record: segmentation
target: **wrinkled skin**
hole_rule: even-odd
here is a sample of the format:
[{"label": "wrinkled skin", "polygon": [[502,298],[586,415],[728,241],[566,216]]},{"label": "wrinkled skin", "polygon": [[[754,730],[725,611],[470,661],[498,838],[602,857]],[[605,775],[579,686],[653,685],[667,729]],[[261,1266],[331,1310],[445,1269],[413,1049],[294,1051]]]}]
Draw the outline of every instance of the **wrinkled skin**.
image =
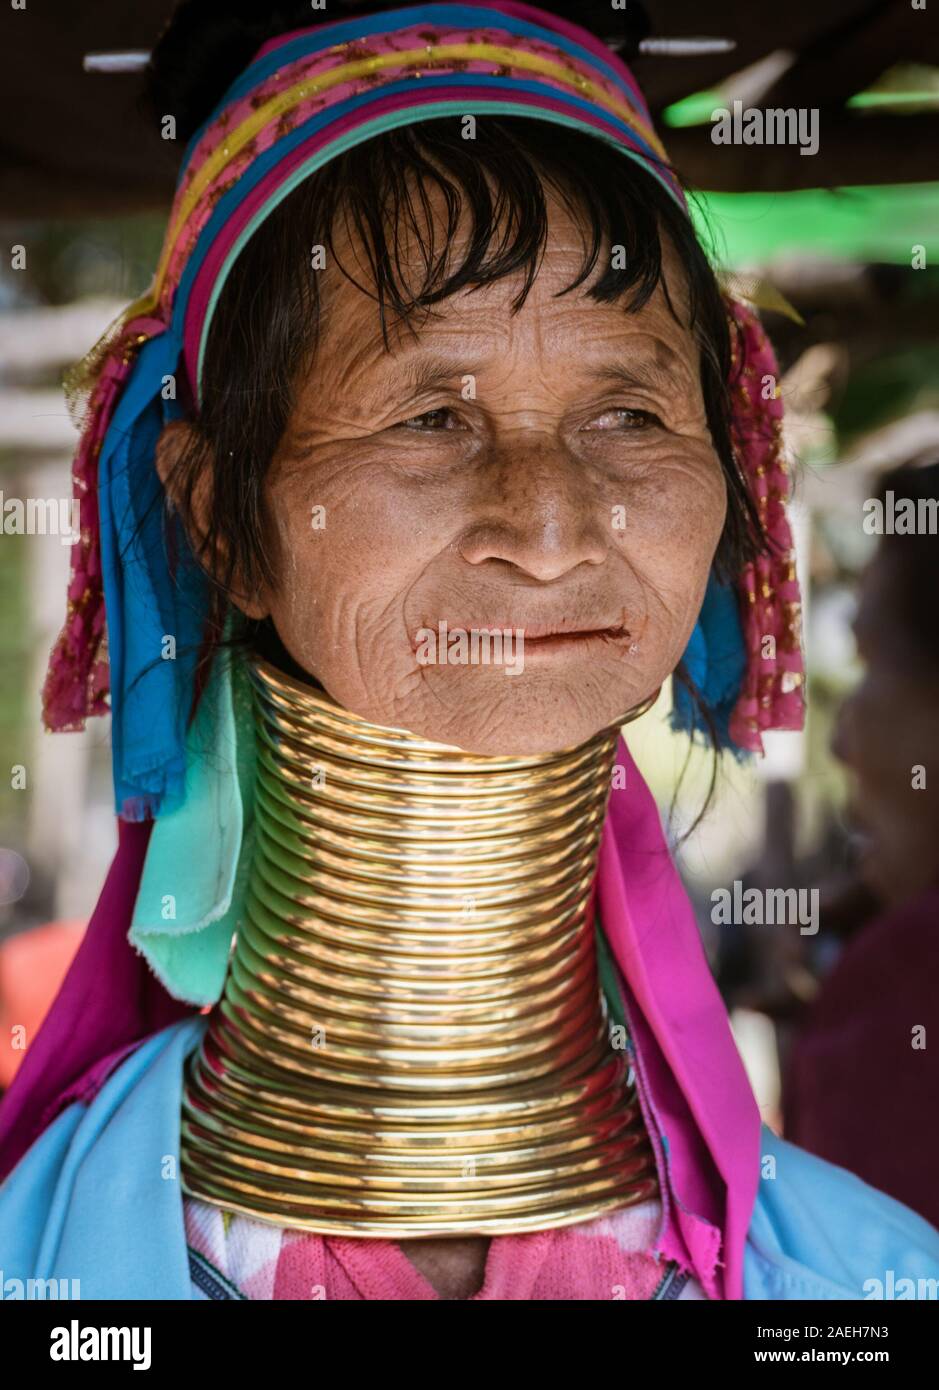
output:
[{"label": "wrinkled skin", "polygon": [[[853,773],[850,816],[861,831],[862,849],[860,868],[864,880],[887,905],[897,906],[939,882],[939,720],[939,675],[929,667],[926,653],[917,651],[903,611],[903,601],[896,580],[896,559],[880,551],[863,575],[855,630],[859,653],[866,669],[859,685],[841,708],[833,749]],[[926,768],[926,787],[913,787],[913,767]]]},{"label": "wrinkled skin", "polygon": [[[237,600],[251,618],[270,615],[289,654],[344,707],[374,722],[485,754],[535,754],[580,744],[655,692],[676,667],[694,625],[726,514],[725,482],[706,422],[696,345],[687,327],[683,275],[666,247],[668,287],[683,322],[675,322],[661,291],[637,314],[590,300],[583,289],[555,298],[581,271],[581,234],[556,202],[545,260],[522,310],[509,313],[521,279],[460,293],[383,348],[374,300],[341,275],[325,271],[323,332],[314,366],[303,383],[266,483],[280,553],[277,589]],[[493,665],[419,664],[416,633],[443,620],[453,628],[507,628],[527,631],[520,674]],[[402,1242],[402,1249],[444,1298],[467,1298],[483,1284],[488,1240],[473,1237]],[[167,481],[191,426],[176,422],[161,437],[157,465]],[[342,264],[365,280],[355,245],[339,243]],[[440,379],[414,384],[414,372],[440,369]],[[325,508],[325,527],[314,530],[312,508]],[[464,399],[466,376],[475,378],[475,399]]]},{"label": "wrinkled skin", "polygon": [[[726,512],[725,483],[707,426],[695,341],[669,311],[661,290],[639,314],[589,300],[582,289],[554,298],[581,270],[581,236],[565,210],[553,203],[548,251],[529,297],[516,316],[509,312],[521,278],[457,294],[408,332],[396,332],[391,354],[382,345],[374,300],[339,273],[324,272],[324,327],[319,351],[298,398],[266,482],[277,538],[279,585],[238,602],[252,618],[270,614],[287,650],[342,706],[374,722],[485,754],[541,753],[579,744],[656,691],[679,661],[699,609]],[[451,629],[507,628],[526,633],[523,672],[510,676],[506,665],[420,664],[417,633],[442,621]],[[191,426],[179,422],[163,431],[157,463],[166,478]],[[684,318],[682,271],[666,252],[670,291]],[[364,279],[354,245],[340,245],[342,265]],[[441,380],[416,386],[413,373],[441,367]],[[475,399],[464,399],[466,376],[475,378]],[[602,378],[602,371],[623,371],[632,382]],[[313,527],[313,507],[323,507],[325,526]]]}]

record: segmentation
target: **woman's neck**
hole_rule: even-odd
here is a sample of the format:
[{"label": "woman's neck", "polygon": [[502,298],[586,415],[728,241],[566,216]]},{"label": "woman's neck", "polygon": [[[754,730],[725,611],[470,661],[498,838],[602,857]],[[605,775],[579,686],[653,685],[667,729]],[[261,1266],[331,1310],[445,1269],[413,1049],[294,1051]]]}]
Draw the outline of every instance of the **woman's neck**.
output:
[{"label": "woman's neck", "polygon": [[252,874],[225,990],[187,1077],[183,1121],[183,1181],[189,1193],[268,1221],[324,1232],[402,1238],[521,1231],[568,1224],[649,1196],[656,1187],[654,1163],[623,1057],[610,1049],[597,972],[591,893],[618,731],[606,730],[581,747],[530,758],[485,758],[367,723],[337,707],[321,692],[259,659],[252,662],[258,752]]}]

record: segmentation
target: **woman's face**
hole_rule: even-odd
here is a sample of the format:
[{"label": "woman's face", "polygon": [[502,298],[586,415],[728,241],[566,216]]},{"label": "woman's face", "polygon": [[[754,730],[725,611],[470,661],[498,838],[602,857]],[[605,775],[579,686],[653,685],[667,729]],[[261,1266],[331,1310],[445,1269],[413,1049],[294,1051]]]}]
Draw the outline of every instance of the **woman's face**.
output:
[{"label": "woman's face", "polygon": [[939,882],[939,781],[933,773],[939,761],[939,680],[928,675],[922,655],[915,656],[895,559],[881,551],[863,575],[855,630],[859,653],[866,667],[861,682],[841,708],[833,749],[854,774],[850,815],[860,832],[862,847],[861,872],[868,885],[888,904],[898,904]]},{"label": "woman's face", "polygon": [[[698,613],[726,511],[725,484],[706,420],[696,345],[688,328],[673,319],[661,289],[638,314],[590,300],[584,289],[556,298],[582,268],[582,235],[556,202],[545,259],[521,311],[510,312],[522,277],[456,295],[382,344],[375,300],[333,267],[324,272],[321,340],[266,480],[277,537],[278,587],[241,604],[250,617],[270,615],[287,650],[345,708],[371,721],[484,754],[537,754],[581,743],[657,690],[678,663]],[[676,311],[686,319],[685,285],[673,253],[666,247],[665,270]],[[369,280],[354,242],[336,240],[341,262],[364,285]]]}]

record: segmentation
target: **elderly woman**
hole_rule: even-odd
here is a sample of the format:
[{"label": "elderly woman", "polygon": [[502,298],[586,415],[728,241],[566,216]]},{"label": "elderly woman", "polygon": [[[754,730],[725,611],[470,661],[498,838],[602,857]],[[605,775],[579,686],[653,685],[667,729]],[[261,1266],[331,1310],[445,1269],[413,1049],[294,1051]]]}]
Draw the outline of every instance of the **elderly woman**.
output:
[{"label": "elderly woman", "polygon": [[47,725],[65,729],[110,706],[121,847],[79,957],[4,1106],[0,1263],[6,1275],[80,1278],[83,1297],[422,1299],[858,1298],[885,1267],[915,1279],[939,1271],[939,1235],[890,1199],[762,1129],[649,794],[618,735],[675,675],[677,725],[758,752],[761,730],[801,722],[801,660],[772,355],[754,319],[722,297],[630,71],[596,35],[553,14],[508,2],[312,15],[306,3],[272,21],[183,4],[150,62],[156,116],[188,141],[155,283],[98,346],[75,477],[84,512],[68,617],[44,690]]}]

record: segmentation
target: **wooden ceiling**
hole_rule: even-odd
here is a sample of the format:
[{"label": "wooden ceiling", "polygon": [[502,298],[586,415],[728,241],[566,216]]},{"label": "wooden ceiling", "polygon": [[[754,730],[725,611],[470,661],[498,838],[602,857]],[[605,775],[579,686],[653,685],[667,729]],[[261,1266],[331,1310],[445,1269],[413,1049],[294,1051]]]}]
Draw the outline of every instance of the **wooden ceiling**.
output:
[{"label": "wooden ceiling", "polygon": [[[684,96],[725,83],[731,75],[783,49],[796,55],[793,65],[752,105],[820,108],[820,149],[814,157],[801,156],[797,147],[715,146],[710,125],[667,130],[663,133],[675,164],[692,185],[709,190],[778,190],[871,183],[914,182],[939,178],[939,114],[886,115],[844,110],[845,99],[873,83],[887,68],[903,62],[939,65],[939,2],[918,10],[907,0],[795,0],[777,6],[748,0],[647,0],[654,33],[665,36],[718,35],[737,40],[733,53],[691,58],[639,57],[633,65],[655,113]],[[76,5],[73,0],[28,0],[22,11],[3,4],[0,49],[0,215],[4,220],[118,214],[165,207],[172,195],[177,149],[160,138],[142,110],[140,75],[85,74],[82,55],[93,50],[149,48],[173,7],[172,0],[96,0],[93,5]]]}]

